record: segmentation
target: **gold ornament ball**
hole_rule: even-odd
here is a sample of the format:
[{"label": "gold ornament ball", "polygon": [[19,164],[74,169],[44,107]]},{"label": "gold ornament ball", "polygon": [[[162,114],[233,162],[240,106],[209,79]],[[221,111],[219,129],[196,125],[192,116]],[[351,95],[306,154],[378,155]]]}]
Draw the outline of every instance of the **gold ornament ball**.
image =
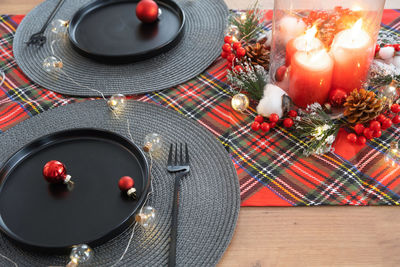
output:
[{"label": "gold ornament ball", "polygon": [[249,100],[247,96],[241,93],[240,93],[233,96],[231,101],[231,105],[234,110],[240,112],[244,112],[249,106]]},{"label": "gold ornament ball", "polygon": [[114,94],[116,95],[112,95],[108,101],[108,105],[112,110],[116,111],[120,111],[125,108],[127,100],[125,96],[122,94]]}]

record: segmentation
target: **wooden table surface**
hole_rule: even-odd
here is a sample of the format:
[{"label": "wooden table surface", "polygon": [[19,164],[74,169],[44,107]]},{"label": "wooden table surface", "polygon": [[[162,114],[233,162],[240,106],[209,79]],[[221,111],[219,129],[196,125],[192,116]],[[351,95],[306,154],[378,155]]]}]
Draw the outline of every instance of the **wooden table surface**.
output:
[{"label": "wooden table surface", "polygon": [[[245,207],[241,209],[235,234],[231,243],[218,266],[223,267],[239,266],[244,267],[281,266],[400,266],[400,213],[397,207],[385,207],[292,207],[288,208],[278,207]],[[0,0],[0,14],[25,14],[42,0]],[[226,0],[230,8],[247,8],[250,2],[246,0]],[[400,8],[400,0],[387,0],[386,8]],[[272,8],[274,0],[258,0],[264,8]]]}]

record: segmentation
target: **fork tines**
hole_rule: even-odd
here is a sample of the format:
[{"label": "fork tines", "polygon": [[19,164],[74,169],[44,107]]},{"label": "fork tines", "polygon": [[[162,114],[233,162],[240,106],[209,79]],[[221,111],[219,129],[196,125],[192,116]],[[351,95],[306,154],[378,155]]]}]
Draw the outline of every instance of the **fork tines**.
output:
[{"label": "fork tines", "polygon": [[[176,166],[181,165],[185,165],[189,164],[189,156],[188,147],[187,143],[179,143],[179,151],[178,148],[178,143],[172,144],[171,142],[168,158],[168,165],[174,165]],[[183,146],[185,146],[184,150],[183,147]]]}]

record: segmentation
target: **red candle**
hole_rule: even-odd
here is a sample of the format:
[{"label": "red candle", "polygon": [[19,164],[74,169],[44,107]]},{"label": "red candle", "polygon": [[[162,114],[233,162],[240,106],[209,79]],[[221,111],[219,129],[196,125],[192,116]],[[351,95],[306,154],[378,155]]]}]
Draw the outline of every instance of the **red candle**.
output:
[{"label": "red candle", "polygon": [[290,40],[287,44],[286,49],[286,66],[289,66],[291,63],[291,59],[294,54],[298,51],[309,51],[320,50],[323,48],[323,44],[319,39],[315,38],[316,32],[317,34],[317,30],[316,26],[314,26],[306,31],[304,35],[298,37]]},{"label": "red candle", "polygon": [[332,88],[343,88],[348,94],[355,89],[361,88],[367,76],[371,62],[372,62],[374,53],[374,44],[372,39],[369,34],[362,29],[362,19],[359,19],[352,28],[343,31],[337,34],[332,45],[331,51],[334,61],[334,66],[332,84]]},{"label": "red candle", "polygon": [[327,101],[331,85],[333,69],[333,61],[330,55],[323,49],[323,50],[308,52],[297,52],[293,55],[292,60],[290,76],[289,94],[295,105],[304,108],[308,105],[316,102],[323,104]]}]

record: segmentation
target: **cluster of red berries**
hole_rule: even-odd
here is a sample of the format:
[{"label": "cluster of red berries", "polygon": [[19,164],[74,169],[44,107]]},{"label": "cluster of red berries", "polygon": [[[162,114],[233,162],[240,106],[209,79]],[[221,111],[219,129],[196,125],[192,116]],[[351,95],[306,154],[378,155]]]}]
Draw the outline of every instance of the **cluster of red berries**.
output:
[{"label": "cluster of red berries", "polygon": [[222,46],[222,50],[221,57],[226,59],[228,63],[228,68],[231,69],[234,65],[236,71],[240,71],[244,69],[243,68],[240,64],[235,66],[236,59],[240,59],[246,55],[246,49],[242,47],[242,46],[241,42],[237,41],[233,41],[233,38],[230,36],[225,36],[224,39],[224,45]]},{"label": "cluster of red berries", "polygon": [[381,113],[375,120],[369,121],[369,127],[365,127],[364,125],[359,123],[355,125],[354,130],[357,134],[351,133],[346,136],[348,140],[353,143],[357,143],[361,145],[365,144],[367,140],[380,137],[382,134],[382,130],[385,130],[389,128],[394,124],[400,123],[400,115],[397,114],[400,113],[400,104],[393,104],[391,107],[391,112],[395,114],[395,115],[391,117],[387,117]]},{"label": "cluster of red berries", "polygon": [[375,51],[375,56],[377,55],[382,47],[392,47],[394,48],[396,52],[400,52],[400,44],[386,44],[383,46],[382,46],[378,44],[376,44]]},{"label": "cluster of red berries", "polygon": [[[251,130],[257,131],[261,129],[263,132],[267,132],[271,129],[275,127],[280,120],[279,116],[275,113],[274,113],[269,116],[269,122],[265,121],[264,122],[264,118],[261,114],[256,116],[254,121],[251,126]],[[293,118],[297,117],[297,113],[294,109],[288,112],[288,114],[289,118],[285,118],[282,120],[284,128],[291,128],[294,124]]]}]

